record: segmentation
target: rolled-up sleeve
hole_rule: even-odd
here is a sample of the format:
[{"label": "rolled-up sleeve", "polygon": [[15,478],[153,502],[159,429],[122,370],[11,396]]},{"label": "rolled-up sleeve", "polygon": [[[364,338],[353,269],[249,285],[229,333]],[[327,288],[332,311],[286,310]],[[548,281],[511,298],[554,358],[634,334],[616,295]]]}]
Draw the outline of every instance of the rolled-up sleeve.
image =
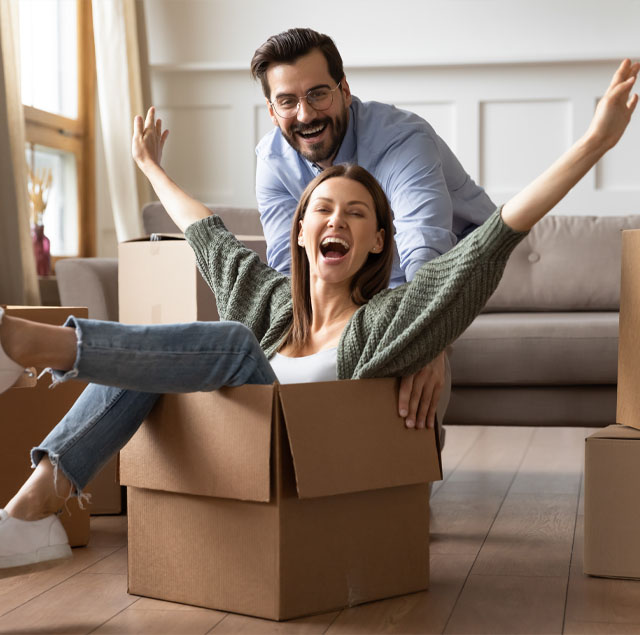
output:
[{"label": "rolled-up sleeve", "polygon": [[456,244],[457,240],[452,228],[453,208],[436,142],[426,132],[417,132],[390,148],[380,166],[380,174],[394,214],[395,235],[401,266],[408,281],[412,280],[418,269],[425,263],[448,251]]}]

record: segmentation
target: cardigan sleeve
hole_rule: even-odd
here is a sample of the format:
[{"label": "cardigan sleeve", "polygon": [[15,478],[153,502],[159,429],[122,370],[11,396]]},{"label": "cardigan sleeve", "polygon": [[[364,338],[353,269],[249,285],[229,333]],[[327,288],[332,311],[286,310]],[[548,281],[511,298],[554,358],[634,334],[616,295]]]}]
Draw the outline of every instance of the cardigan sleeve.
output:
[{"label": "cardigan sleeve", "polygon": [[343,337],[344,354],[338,372],[340,377],[371,377],[400,376],[417,372],[455,340],[470,324],[480,312],[499,283],[510,253],[528,232],[515,232],[502,221],[500,210],[496,210],[487,221],[448,252],[422,266],[411,282],[391,290],[381,292],[355,314]]},{"label": "cardigan sleeve", "polygon": [[262,342],[269,330],[290,316],[291,300],[290,282],[287,276],[279,273],[261,261],[256,253],[244,246],[232,233],[228,231],[219,216],[213,215],[195,222],[186,228],[185,237],[194,251],[198,268],[215,295],[218,310],[221,320],[231,320],[241,322],[250,328]]}]

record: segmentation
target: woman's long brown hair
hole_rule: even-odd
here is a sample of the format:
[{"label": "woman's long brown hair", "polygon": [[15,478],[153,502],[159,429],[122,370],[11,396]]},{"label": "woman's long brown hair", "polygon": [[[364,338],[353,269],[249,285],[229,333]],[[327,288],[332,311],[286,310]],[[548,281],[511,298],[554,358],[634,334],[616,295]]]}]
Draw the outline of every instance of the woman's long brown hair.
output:
[{"label": "woman's long brown hair", "polygon": [[332,178],[341,177],[351,179],[362,184],[372,196],[377,220],[377,230],[384,229],[384,244],[380,253],[370,253],[362,267],[352,278],[350,291],[352,301],[359,306],[369,301],[374,295],[388,286],[393,260],[393,227],[391,211],[387,198],[379,183],[368,171],[358,165],[335,165],[323,171],[309,183],[302,194],[294,215],[291,232],[290,245],[292,260],[292,277],[293,321],[289,332],[283,342],[283,346],[291,346],[296,351],[301,350],[308,339],[312,321],[309,263],[304,247],[298,245],[299,226],[306,212],[311,195],[318,185]]}]

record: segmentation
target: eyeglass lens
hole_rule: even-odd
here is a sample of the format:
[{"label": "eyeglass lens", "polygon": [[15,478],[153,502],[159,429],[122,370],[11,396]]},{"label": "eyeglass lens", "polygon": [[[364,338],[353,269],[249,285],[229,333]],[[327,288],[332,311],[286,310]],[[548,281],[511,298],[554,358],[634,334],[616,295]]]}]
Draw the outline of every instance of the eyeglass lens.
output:
[{"label": "eyeglass lens", "polygon": [[284,96],[276,99],[273,105],[278,115],[285,118],[293,117],[297,114],[300,102],[304,98],[307,102],[314,110],[320,111],[327,110],[332,105],[334,92],[340,85],[339,83],[334,89],[324,88],[313,89],[304,96],[300,98],[293,96]]}]

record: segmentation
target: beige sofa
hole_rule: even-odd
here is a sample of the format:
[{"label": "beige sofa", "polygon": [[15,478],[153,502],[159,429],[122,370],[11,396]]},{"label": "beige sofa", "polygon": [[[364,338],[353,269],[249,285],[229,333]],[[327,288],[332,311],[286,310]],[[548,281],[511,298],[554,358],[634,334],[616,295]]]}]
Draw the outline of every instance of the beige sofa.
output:
[{"label": "beige sofa", "polygon": [[619,295],[621,259],[621,229],[640,228],[640,215],[619,217],[549,216],[542,220],[512,254],[501,282],[484,311],[451,348],[452,394],[447,417],[447,423],[602,426],[615,422],[616,398]]},{"label": "beige sofa", "polygon": [[[567,425],[600,426],[615,422],[621,229],[640,228],[640,215],[619,217],[553,216],[546,217],[515,250],[507,266],[503,280],[484,311],[451,348],[452,394],[446,419],[447,424]],[[111,275],[105,275],[105,263],[100,264],[100,275],[93,275],[92,289],[88,287],[90,277],[79,278],[79,270],[96,268],[95,259],[78,259],[57,270],[62,304],[89,305],[91,317],[107,318],[93,309],[90,296],[101,296],[96,305],[105,306],[104,298],[117,297],[117,262],[113,258]],[[239,235],[254,237],[262,233],[257,210],[216,207],[229,229]],[[159,203],[151,203],[143,209],[143,222],[147,234],[178,231]],[[81,282],[65,279],[69,274]],[[96,288],[105,285],[111,289],[107,291]]]}]

